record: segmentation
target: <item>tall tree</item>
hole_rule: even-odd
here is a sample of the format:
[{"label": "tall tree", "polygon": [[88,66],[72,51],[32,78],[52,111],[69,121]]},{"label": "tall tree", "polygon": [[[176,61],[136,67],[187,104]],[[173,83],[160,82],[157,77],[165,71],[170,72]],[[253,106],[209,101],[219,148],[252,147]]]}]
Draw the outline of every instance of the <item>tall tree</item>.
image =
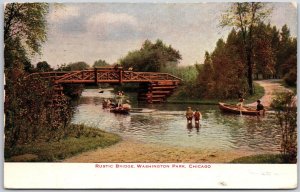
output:
[{"label": "tall tree", "polygon": [[277,56],[277,71],[280,77],[285,77],[287,73],[289,73],[291,69],[295,71],[291,74],[296,74],[296,67],[297,59],[296,61],[297,55],[297,42],[296,38],[292,38],[290,34],[290,31],[286,24],[284,25],[281,30],[280,35],[279,50]]},{"label": "tall tree", "polygon": [[214,87],[213,85],[214,71],[210,54],[206,51],[205,54],[205,58],[203,66],[201,68],[199,67],[197,68],[198,72],[197,82],[197,86],[201,88],[202,89],[198,91],[201,92],[201,96],[204,97],[209,97],[211,92]]},{"label": "tall tree", "polygon": [[49,10],[49,4],[45,3],[9,3],[5,5],[4,16],[4,32],[5,54],[5,66],[10,67],[17,62],[21,62],[25,60],[30,60],[28,56],[35,54],[40,54],[41,46],[46,40],[47,35],[46,30],[46,15]]},{"label": "tall tree", "polygon": [[273,34],[273,30],[270,24],[267,25],[263,23],[258,24],[260,25],[254,27],[253,30],[253,37],[254,41],[253,42],[253,51],[254,71],[255,71],[257,75],[262,73],[263,77],[263,78],[267,78],[272,77],[276,73],[275,69],[276,55],[276,47],[275,43],[278,43],[275,38],[276,38],[275,34],[277,33]]},{"label": "tall tree", "polygon": [[246,61],[245,61],[247,68],[247,77],[250,95],[253,95],[254,91],[253,86],[253,28],[268,17],[271,12],[271,8],[270,10],[265,3],[257,2],[244,2],[240,3],[233,3],[229,9],[222,16],[221,23],[220,21],[221,26],[232,26],[237,28],[241,31],[242,35],[242,41],[246,55]]}]

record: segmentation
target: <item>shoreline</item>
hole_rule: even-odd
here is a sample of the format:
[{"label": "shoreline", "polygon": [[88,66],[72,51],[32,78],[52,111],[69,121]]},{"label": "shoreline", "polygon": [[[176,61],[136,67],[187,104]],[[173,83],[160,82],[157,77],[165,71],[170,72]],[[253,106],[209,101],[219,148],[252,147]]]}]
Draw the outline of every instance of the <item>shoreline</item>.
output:
[{"label": "shoreline", "polygon": [[126,138],[122,138],[122,140],[115,144],[111,146],[104,148],[98,148],[94,150],[81,153],[72,157],[63,160],[64,163],[74,162],[77,163],[229,163],[233,160],[238,158],[247,156],[260,154],[260,153],[242,150],[228,150],[206,149],[207,150],[184,147],[166,146],[162,146],[158,144],[153,144],[145,143],[138,141]]}]

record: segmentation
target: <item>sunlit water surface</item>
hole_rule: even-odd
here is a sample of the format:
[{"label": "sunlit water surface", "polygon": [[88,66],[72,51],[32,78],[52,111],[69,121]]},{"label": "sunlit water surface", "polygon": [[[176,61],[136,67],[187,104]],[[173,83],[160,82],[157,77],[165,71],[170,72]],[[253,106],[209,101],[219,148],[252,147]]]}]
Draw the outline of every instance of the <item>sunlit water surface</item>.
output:
[{"label": "sunlit water surface", "polygon": [[[153,112],[149,113],[132,112],[128,115],[114,114],[102,108],[102,102],[104,98],[112,98],[113,94],[109,90],[105,90],[104,93],[100,93],[95,89],[86,89],[83,93],[80,99],[71,123],[74,123],[97,127],[103,130],[119,134],[119,135],[148,143],[153,143],[163,145],[190,147],[200,149],[213,149],[220,150],[237,149],[260,152],[267,152],[278,151],[280,147],[280,133],[274,113],[268,113],[265,118],[260,118],[249,116],[245,116],[225,114],[221,113],[217,106],[203,105],[171,104],[139,105],[135,100],[136,96],[132,95],[129,99],[131,100],[133,108],[138,108],[157,109]],[[200,127],[196,128],[194,122],[192,127],[188,127],[185,116],[185,110],[189,105],[194,109],[198,108],[201,112],[203,116]]]}]

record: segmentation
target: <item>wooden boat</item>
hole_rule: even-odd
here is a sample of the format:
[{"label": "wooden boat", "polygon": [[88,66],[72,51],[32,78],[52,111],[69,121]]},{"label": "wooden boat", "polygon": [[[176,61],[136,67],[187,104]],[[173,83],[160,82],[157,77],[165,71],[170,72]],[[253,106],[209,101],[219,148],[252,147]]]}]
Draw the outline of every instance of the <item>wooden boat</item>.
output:
[{"label": "wooden boat", "polygon": [[236,114],[249,115],[255,116],[260,115],[258,111],[256,111],[256,109],[249,107],[245,107],[244,105],[242,110],[241,110],[237,107],[239,106],[233,105],[222,103],[220,101],[219,106],[220,110],[227,113],[232,113]]},{"label": "wooden boat", "polygon": [[110,112],[122,114],[129,114],[130,110],[129,108],[117,107],[113,107],[115,108],[110,108]]}]

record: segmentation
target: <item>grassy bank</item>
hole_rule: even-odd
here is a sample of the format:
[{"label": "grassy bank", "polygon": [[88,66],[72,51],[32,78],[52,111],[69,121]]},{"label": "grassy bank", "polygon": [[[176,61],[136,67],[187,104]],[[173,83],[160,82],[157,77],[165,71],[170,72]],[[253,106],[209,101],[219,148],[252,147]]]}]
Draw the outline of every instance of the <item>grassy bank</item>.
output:
[{"label": "grassy bank", "polygon": [[284,160],[283,156],[280,154],[263,154],[259,155],[255,155],[243,157],[236,159],[230,162],[233,163],[239,163],[244,164],[242,163],[249,164],[254,164],[252,163],[259,164],[270,164],[270,163],[274,164],[278,164],[287,163]]},{"label": "grassy bank", "polygon": [[[178,103],[195,104],[212,105],[216,105],[221,101],[227,103],[237,104],[237,99],[200,99],[190,98],[184,91],[184,87],[179,87],[175,92],[167,101],[169,103],[177,104]],[[254,83],[254,87],[255,91],[254,95],[246,97],[245,100],[245,104],[253,103],[254,102],[258,99],[259,99],[263,96],[265,92],[263,87],[256,83]]]},{"label": "grassy bank", "polygon": [[297,94],[297,86],[291,86],[287,84],[284,80],[282,80],[278,82],[282,85],[282,86],[287,88],[291,90],[296,94]]},{"label": "grassy bank", "polygon": [[98,129],[84,126],[85,125],[70,125],[69,127],[72,132],[66,138],[59,141],[47,142],[38,142],[25,145],[19,145],[12,148],[5,147],[5,161],[8,162],[43,162],[54,162],[62,160],[66,158],[82,152],[98,148],[99,147],[103,148],[114,144],[121,140],[120,136],[116,135],[117,134],[108,133]]}]

